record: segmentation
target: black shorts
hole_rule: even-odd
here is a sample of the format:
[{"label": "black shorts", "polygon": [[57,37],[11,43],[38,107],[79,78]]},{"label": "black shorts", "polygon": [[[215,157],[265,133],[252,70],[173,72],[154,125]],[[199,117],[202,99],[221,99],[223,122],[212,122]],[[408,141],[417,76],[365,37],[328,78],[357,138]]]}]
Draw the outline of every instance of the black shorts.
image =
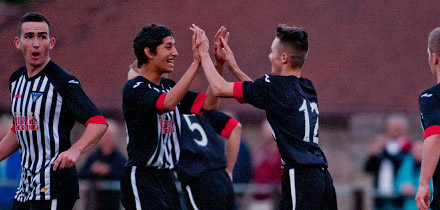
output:
[{"label": "black shorts", "polygon": [[51,200],[41,200],[43,201],[35,200],[31,200],[24,202],[20,202],[16,200],[15,199],[12,207],[11,210],[72,210],[73,207],[77,199],[78,198],[68,197],[61,197],[59,198],[55,198]]},{"label": "black shorts", "polygon": [[179,197],[175,183],[172,177],[172,174],[170,170],[161,170],[157,169],[133,166],[126,167],[126,168],[121,180],[122,204],[126,210],[155,209],[179,210],[181,209]]},{"label": "black shorts", "polygon": [[327,169],[319,167],[298,167],[287,170],[284,170],[282,177],[282,198],[279,207],[280,210],[328,210],[337,210],[337,203],[335,190],[331,176],[327,170]]},{"label": "black shorts", "polygon": [[207,172],[187,183],[182,183],[182,188],[185,193],[185,198],[186,204],[188,209],[198,209],[202,210],[206,209],[213,210],[228,210],[233,209],[235,200],[235,196],[231,180],[227,174],[224,169],[220,169]]}]

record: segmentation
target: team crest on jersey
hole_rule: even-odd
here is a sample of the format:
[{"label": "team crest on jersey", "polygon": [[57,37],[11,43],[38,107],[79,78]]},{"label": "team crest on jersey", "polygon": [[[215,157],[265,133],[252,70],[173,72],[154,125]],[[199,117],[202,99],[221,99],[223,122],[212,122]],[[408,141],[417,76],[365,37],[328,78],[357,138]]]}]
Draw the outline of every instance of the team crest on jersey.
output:
[{"label": "team crest on jersey", "polygon": [[14,119],[15,130],[18,131],[38,130],[39,130],[39,120],[37,116],[36,116],[31,112],[26,115],[27,116],[22,116],[20,112],[15,112],[14,115],[13,119]]},{"label": "team crest on jersey", "polygon": [[35,102],[36,102],[41,95],[44,95],[42,93],[36,92],[32,92],[31,96],[34,103]]}]

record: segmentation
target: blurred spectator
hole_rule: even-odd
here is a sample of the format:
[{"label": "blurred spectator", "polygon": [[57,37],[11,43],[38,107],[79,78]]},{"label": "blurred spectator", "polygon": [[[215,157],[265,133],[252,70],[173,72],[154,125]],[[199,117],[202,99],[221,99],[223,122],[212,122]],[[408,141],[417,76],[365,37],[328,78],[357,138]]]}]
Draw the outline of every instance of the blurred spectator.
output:
[{"label": "blurred spectator", "polygon": [[[17,151],[0,163],[0,209],[10,209],[12,205],[19,183],[21,171],[20,155],[19,151]],[[12,119],[9,114],[5,114],[0,117],[0,136],[4,137],[12,125]]]},{"label": "blurred spectator", "polygon": [[408,122],[405,116],[399,115],[392,115],[387,119],[386,126],[386,130],[387,134],[385,138],[381,135],[375,136],[370,147],[369,152],[370,152],[365,165],[365,171],[374,175],[376,196],[375,197],[375,210],[388,210],[401,209],[403,198],[397,194],[398,190],[395,186],[395,178],[398,171],[404,158],[409,152],[411,148],[411,142],[406,133],[407,132]]},{"label": "blurred spectator", "polygon": [[278,150],[276,143],[273,137],[267,120],[264,120],[261,125],[262,136],[264,139],[264,143],[258,150],[256,154],[254,164],[255,168],[254,173],[255,174],[253,182],[256,184],[264,185],[268,188],[264,188],[268,192],[254,194],[253,199],[255,200],[251,202],[250,209],[261,210],[270,210],[275,209],[280,198],[281,194],[281,178],[283,171],[281,168],[281,157]]},{"label": "blurred spectator", "polygon": [[[253,174],[252,158],[250,150],[247,144],[243,134],[242,134],[239,151],[235,165],[233,171],[233,177],[234,189],[236,192],[236,200],[234,209],[240,209],[240,205],[242,201],[244,194],[240,193],[246,190],[243,188],[237,188],[237,186],[243,186],[243,184],[248,184],[251,182]],[[228,110],[222,110],[222,112],[238,120],[237,116],[234,111]]]},{"label": "blurred spectator", "polygon": [[[397,173],[396,178],[396,186],[399,192],[404,198],[402,210],[418,210],[415,201],[414,203],[415,194],[416,194],[420,177],[422,156],[423,141],[415,141],[412,146],[411,153],[406,156],[403,161],[400,168]],[[431,193],[432,191],[432,181],[430,185]]]},{"label": "blurred spectator", "polygon": [[90,197],[94,198],[89,201],[87,209],[106,210],[120,210],[120,191],[115,187],[119,186],[119,180],[127,159],[116,149],[116,141],[120,140],[119,137],[122,132],[118,125],[115,121],[109,119],[107,121],[109,125],[108,129],[98,144],[99,146],[88,158],[84,166],[79,173],[79,179],[87,179],[93,182],[93,187],[90,189],[93,196]]}]

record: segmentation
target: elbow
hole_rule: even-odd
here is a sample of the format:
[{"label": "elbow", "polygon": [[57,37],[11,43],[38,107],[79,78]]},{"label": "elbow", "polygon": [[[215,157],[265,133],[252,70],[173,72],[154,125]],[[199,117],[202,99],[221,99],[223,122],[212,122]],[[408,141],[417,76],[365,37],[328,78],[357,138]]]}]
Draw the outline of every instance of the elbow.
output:
[{"label": "elbow", "polygon": [[163,113],[169,112],[175,109],[177,105],[177,103],[164,103],[162,109],[159,110]]},{"label": "elbow", "polygon": [[224,92],[225,92],[221,86],[217,85],[213,85],[212,87],[212,91],[214,96],[219,97],[224,96]]}]

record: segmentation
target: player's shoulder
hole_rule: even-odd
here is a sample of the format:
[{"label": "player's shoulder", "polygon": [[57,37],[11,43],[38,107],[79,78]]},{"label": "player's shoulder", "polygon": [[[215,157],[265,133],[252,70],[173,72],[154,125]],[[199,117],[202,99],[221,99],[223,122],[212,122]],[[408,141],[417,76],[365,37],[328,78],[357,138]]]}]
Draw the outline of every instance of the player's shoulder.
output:
[{"label": "player's shoulder", "polygon": [[13,72],[10,77],[10,83],[11,83],[17,80],[23,75],[26,73],[26,67],[24,66],[22,67],[21,67]]},{"label": "player's shoulder", "polygon": [[56,64],[55,62],[51,61],[47,64],[47,66],[48,70],[46,74],[46,75],[51,82],[56,86],[60,85],[63,86],[71,84],[78,85],[80,85],[80,81],[69,72]]},{"label": "player's shoulder", "polygon": [[434,98],[436,99],[440,97],[440,84],[438,84],[434,86],[425,90],[420,94],[419,99],[420,100]]}]

